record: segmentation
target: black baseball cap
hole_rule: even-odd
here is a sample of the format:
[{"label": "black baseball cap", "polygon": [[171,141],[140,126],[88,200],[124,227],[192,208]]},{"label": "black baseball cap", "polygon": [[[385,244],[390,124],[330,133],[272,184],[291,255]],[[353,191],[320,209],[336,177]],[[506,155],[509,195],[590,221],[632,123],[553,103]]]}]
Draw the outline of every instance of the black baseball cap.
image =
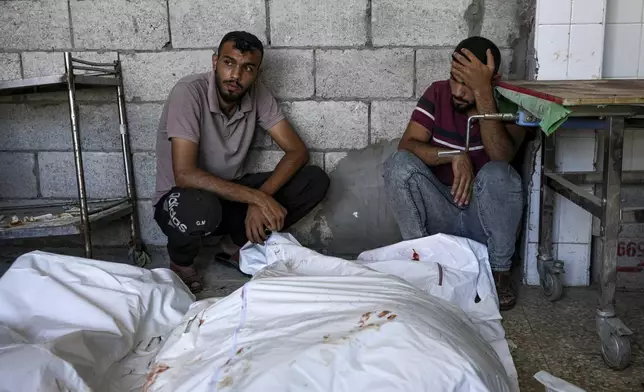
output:
[{"label": "black baseball cap", "polygon": [[192,236],[202,236],[207,235],[215,231],[221,222],[222,216],[222,211],[221,204],[217,196],[213,193],[198,189],[192,188],[178,188],[174,187],[168,194],[163,203],[163,208],[168,212],[169,218],[169,225],[173,227],[180,232]]}]

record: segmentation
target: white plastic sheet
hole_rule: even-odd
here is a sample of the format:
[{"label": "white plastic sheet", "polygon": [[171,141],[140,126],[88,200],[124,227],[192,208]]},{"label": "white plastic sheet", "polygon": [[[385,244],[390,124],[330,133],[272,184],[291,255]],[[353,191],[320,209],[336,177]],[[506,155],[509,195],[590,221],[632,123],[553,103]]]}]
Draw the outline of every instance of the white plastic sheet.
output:
[{"label": "white plastic sheet", "polygon": [[[149,391],[371,391],[518,391],[516,372],[503,334],[484,245],[460,238],[440,235],[363,253],[358,263],[321,255],[279,234],[273,234],[265,246],[247,247],[242,253],[241,264],[251,256],[253,266],[264,264],[251,281],[229,296],[218,301],[206,300],[195,303],[161,349],[149,374]],[[410,261],[414,249],[421,261]],[[477,291],[482,301],[474,304]]]},{"label": "white plastic sheet", "polygon": [[535,379],[541,383],[545,388],[545,392],[586,392],[586,391],[560,378],[556,377],[549,373],[545,371],[540,371],[535,374]]},{"label": "white plastic sheet", "polygon": [[148,366],[158,351],[161,341],[179,322],[194,300],[194,296],[174,273],[167,269],[149,270],[127,265],[59,255],[37,251],[26,254],[18,258],[0,280],[0,391],[107,391],[140,391],[146,381]]}]

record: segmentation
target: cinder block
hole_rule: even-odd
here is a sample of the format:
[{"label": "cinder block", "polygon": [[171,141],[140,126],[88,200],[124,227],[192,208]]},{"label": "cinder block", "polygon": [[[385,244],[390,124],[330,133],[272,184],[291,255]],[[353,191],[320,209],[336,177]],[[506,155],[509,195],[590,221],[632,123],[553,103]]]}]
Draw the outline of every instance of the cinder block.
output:
[{"label": "cinder block", "polygon": [[261,71],[261,78],[274,95],[279,98],[308,98],[314,95],[313,60],[313,50],[279,49],[266,50],[264,60]]},{"label": "cinder block", "polygon": [[157,132],[159,121],[163,108],[163,104],[154,103],[142,104],[130,103],[126,105],[127,113],[129,138],[132,151],[154,151],[156,146]]},{"label": "cinder block", "polygon": [[38,193],[37,188],[37,182],[35,170],[35,156],[31,153],[16,153],[2,152],[0,155],[0,198],[32,198],[37,197]]},{"label": "cinder block", "polygon": [[374,46],[397,45],[420,46],[443,46],[454,45],[468,36],[468,27],[463,16],[471,2],[470,0],[447,1],[431,0],[410,1],[402,2],[398,0],[372,0],[372,33]]},{"label": "cinder block", "polygon": [[520,20],[519,7],[525,7],[524,2],[501,0],[486,0],[484,16],[481,26],[481,31],[480,35],[492,40],[498,47],[509,47],[513,46],[513,41],[519,37]]},{"label": "cinder block", "polygon": [[151,201],[147,200],[138,201],[138,207],[140,231],[140,235],[143,243],[147,245],[167,245],[167,238],[163,233],[154,219],[154,207]]},{"label": "cinder block", "polygon": [[54,150],[71,149],[71,129],[69,123],[69,111],[68,106],[62,104],[46,105],[4,104],[0,106],[0,126],[2,130],[2,136],[0,140],[0,150],[33,150],[50,149]]},{"label": "cinder block", "polygon": [[[91,151],[116,150],[121,151],[118,110],[117,103],[111,104],[97,104],[99,105],[85,104],[79,105],[79,109],[80,129],[83,149]],[[69,120],[67,120],[68,135],[68,148],[72,148],[71,141],[71,130],[69,127]]]},{"label": "cinder block", "polygon": [[[251,150],[246,162],[246,172],[251,173],[270,172],[274,170],[276,166],[284,155],[284,152],[280,150]],[[309,160],[308,165],[314,165],[323,168],[324,162],[324,153],[320,152],[309,152]]]},{"label": "cinder block", "polygon": [[388,141],[401,138],[409,122],[412,113],[416,105],[416,101],[376,101],[371,103],[371,143],[378,143],[382,141]]},{"label": "cinder block", "polygon": [[153,101],[164,101],[178,80],[187,75],[212,71],[212,51],[208,50],[193,51],[147,53],[127,54],[123,56],[123,65],[126,100]]},{"label": "cinder block", "polygon": [[302,0],[295,2],[276,0],[269,0],[271,37],[271,44],[277,46],[347,46],[364,45],[367,39],[366,16],[367,0]]},{"label": "cinder block", "polygon": [[285,114],[308,148],[315,149],[354,149],[366,147],[368,143],[368,105],[362,102],[329,102],[303,101],[284,104],[283,109]]},{"label": "cinder block", "polygon": [[172,34],[172,48],[196,48],[211,47],[216,49],[224,35],[230,31],[243,30],[256,35],[262,42],[266,44],[266,9],[264,0],[245,0],[233,2],[229,2],[222,0],[169,0],[170,27]]},{"label": "cinder block", "polygon": [[414,71],[413,50],[409,49],[379,49],[377,50],[321,50],[316,53],[316,81],[317,95],[322,97],[383,98],[404,98],[413,96],[413,75]]},{"label": "cinder block", "polygon": [[[0,140],[0,149],[9,150],[72,150],[72,136],[69,115],[69,106],[65,103],[59,104],[40,104],[0,105],[0,123],[3,131]],[[79,113],[81,140],[82,148],[88,150],[120,150],[120,140],[117,108],[116,104],[80,104]]]},{"label": "cinder block", "polygon": [[141,152],[143,153],[133,153],[134,178],[137,198],[151,198],[154,196],[156,187],[156,161],[154,153]]},{"label": "cinder block", "polygon": [[15,53],[0,53],[0,80],[12,80],[21,78],[20,61],[19,54]]},{"label": "cinder block", "polygon": [[247,158],[246,162],[245,169],[247,173],[252,173],[269,172],[273,170],[277,164],[284,154],[283,151],[252,150],[251,150]]},{"label": "cinder block", "polygon": [[347,152],[328,152],[324,154],[325,166],[325,172],[330,173],[334,171],[339,162],[347,156]]},{"label": "cinder block", "polygon": [[170,40],[168,26],[166,0],[113,1],[91,0],[71,0],[71,14],[74,37],[74,44],[76,48],[91,49],[137,49],[148,50],[161,49]]},{"label": "cinder block", "polygon": [[[125,179],[122,154],[118,153],[88,152],[83,154],[85,182],[89,198],[105,198],[122,197],[126,195]],[[41,193],[43,197],[60,198],[74,198],[78,197],[76,175],[73,154],[69,152],[39,152],[38,157],[38,162]]]},{"label": "cinder block", "polygon": [[41,1],[3,1],[0,6],[0,49],[14,49],[29,50],[63,48],[71,48],[67,1],[49,0]]},{"label": "cinder block", "polygon": [[428,87],[435,81],[444,80],[449,78],[451,67],[451,55],[455,49],[451,48],[429,49],[420,49],[416,51],[416,97],[422,96]]}]

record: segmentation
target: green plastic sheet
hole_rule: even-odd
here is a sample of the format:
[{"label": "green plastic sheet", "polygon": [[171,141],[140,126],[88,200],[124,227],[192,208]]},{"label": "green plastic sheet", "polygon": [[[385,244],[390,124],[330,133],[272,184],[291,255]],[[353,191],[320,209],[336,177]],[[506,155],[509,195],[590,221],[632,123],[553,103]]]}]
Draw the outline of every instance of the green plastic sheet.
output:
[{"label": "green plastic sheet", "polygon": [[572,111],[559,104],[526,94],[521,93],[497,86],[495,89],[495,96],[498,108],[501,113],[515,113],[521,109],[524,110],[540,120],[539,126],[545,134],[549,136],[555,132],[568,118]]}]

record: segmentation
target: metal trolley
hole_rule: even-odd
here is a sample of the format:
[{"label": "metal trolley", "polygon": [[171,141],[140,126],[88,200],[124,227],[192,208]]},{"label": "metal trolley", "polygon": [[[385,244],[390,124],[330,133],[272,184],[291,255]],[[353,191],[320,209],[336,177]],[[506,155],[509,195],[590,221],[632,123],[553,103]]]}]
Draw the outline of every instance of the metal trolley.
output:
[{"label": "metal trolley", "polygon": [[[89,62],[72,57],[71,51],[63,54],[65,74],[6,81],[0,81],[0,95],[17,95],[58,91],[66,91],[68,96],[71,131],[78,196],[78,201],[38,204],[5,206],[0,211],[6,220],[0,224],[0,239],[17,239],[72,235],[82,235],[85,257],[92,258],[92,246],[91,229],[129,215],[130,229],[130,255],[135,265],[143,266],[149,259],[142,247],[139,237],[139,225],[133,174],[132,156],[130,150],[120,56],[112,63]],[[123,157],[126,192],[126,197],[112,199],[88,200],[81,145],[81,133],[79,125],[79,110],[76,100],[76,90],[89,88],[109,88],[114,89],[118,107],[120,138]],[[7,216],[14,219],[7,220]]]},{"label": "metal trolley", "polygon": [[[561,298],[563,291],[561,275],[564,271],[564,261],[554,259],[552,235],[553,229],[554,192],[560,194],[590,213],[600,221],[599,239],[600,257],[596,261],[599,265],[599,304],[596,314],[596,324],[601,343],[601,352],[604,360],[609,367],[620,370],[628,366],[631,355],[630,336],[633,332],[616,316],[615,301],[617,270],[618,237],[623,224],[644,223],[644,208],[623,208],[621,204],[621,188],[623,181],[632,184],[644,184],[644,172],[622,171],[624,127],[644,129],[644,120],[638,116],[644,115],[644,80],[587,80],[583,81],[515,81],[498,83],[504,88],[554,102],[573,111],[557,132],[563,132],[567,129],[593,129],[599,132],[602,149],[600,153],[601,171],[586,173],[556,172],[555,157],[556,133],[548,137],[541,133],[542,158],[541,183],[541,206],[538,257],[537,261],[541,287],[544,295],[552,302]],[[540,120],[522,110],[518,113],[493,113],[472,116],[468,121],[467,146],[469,146],[469,126],[473,120],[490,119],[515,122],[524,126],[538,126]],[[585,190],[573,182],[601,184],[601,194],[598,196]],[[448,151],[443,154],[456,154],[462,151]]]}]

